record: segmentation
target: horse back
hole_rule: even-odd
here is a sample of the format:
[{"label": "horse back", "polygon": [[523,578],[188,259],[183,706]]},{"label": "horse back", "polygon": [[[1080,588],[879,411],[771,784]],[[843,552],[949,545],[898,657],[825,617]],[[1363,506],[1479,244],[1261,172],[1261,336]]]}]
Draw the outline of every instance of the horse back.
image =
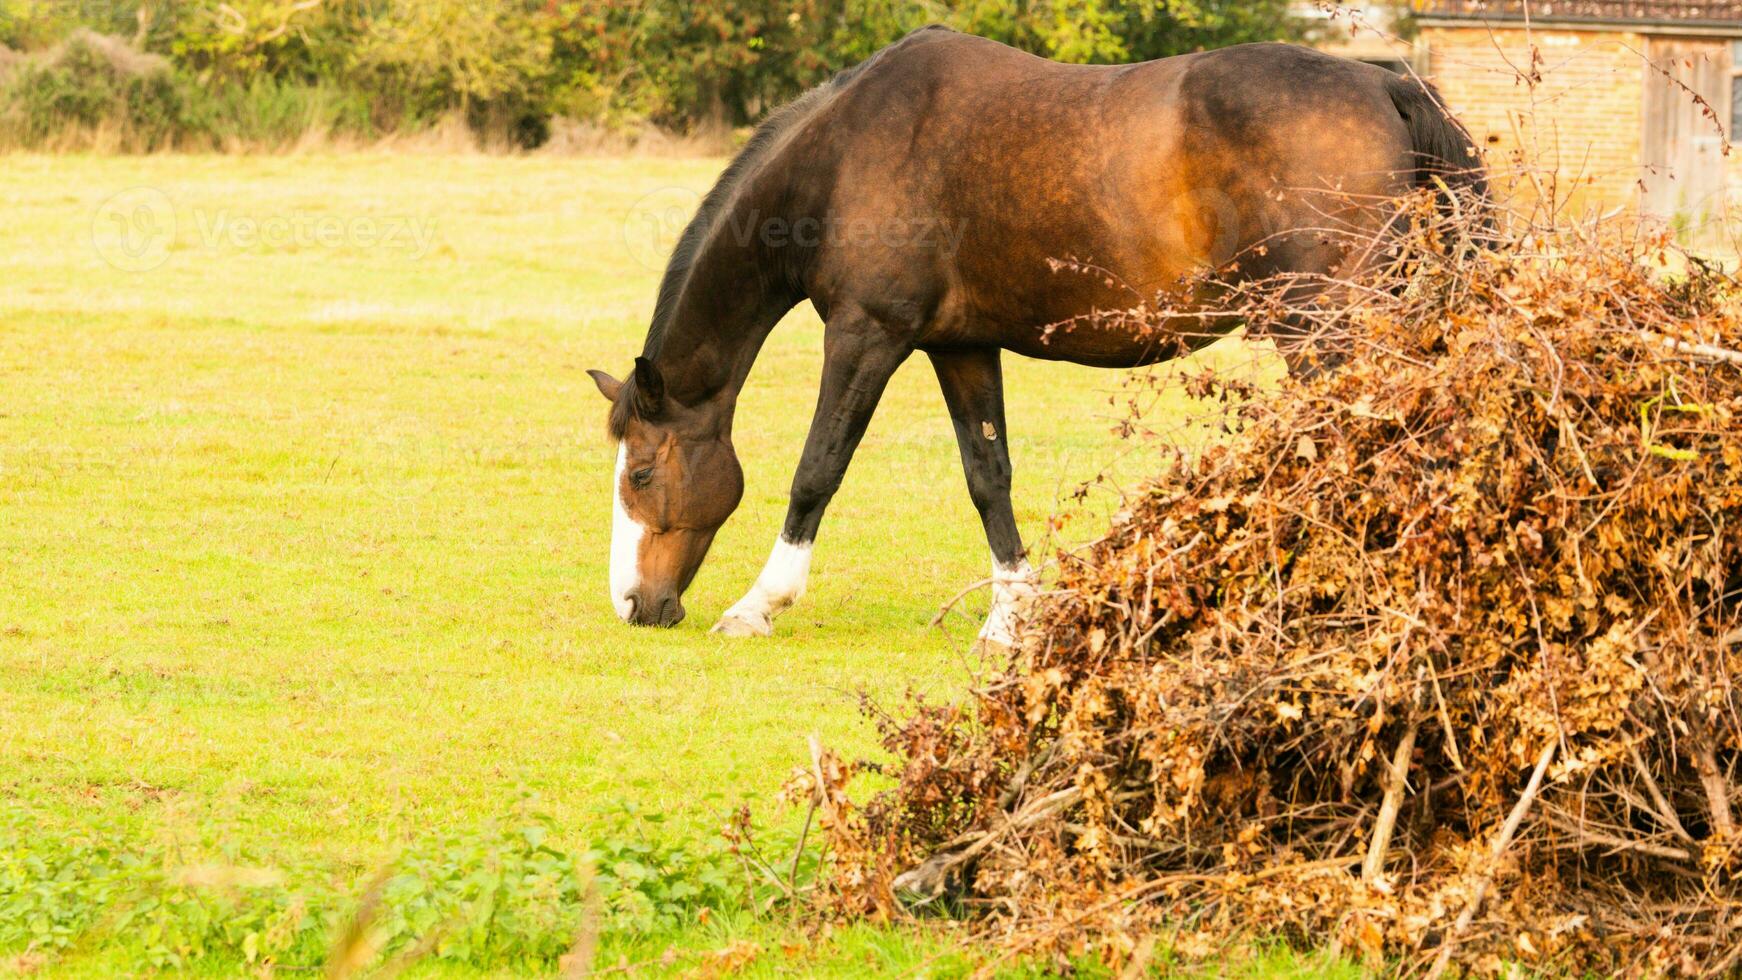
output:
[{"label": "horse back", "polygon": [[789,202],[826,229],[808,263],[806,291],[822,308],[845,300],[914,324],[920,347],[996,343],[1028,355],[1118,365],[1154,359],[1155,344],[1115,330],[1053,331],[1048,326],[1092,313],[1181,298],[1192,275],[1236,263],[1238,275],[1332,271],[1341,253],[1322,233],[1328,222],[1366,228],[1381,219],[1372,204],[1408,189],[1408,135],[1387,94],[1384,70],[1280,44],[1247,45],[1126,66],[1086,66],[1057,64],[969,34],[929,30],[907,38],[866,63],[789,141],[780,164]]}]

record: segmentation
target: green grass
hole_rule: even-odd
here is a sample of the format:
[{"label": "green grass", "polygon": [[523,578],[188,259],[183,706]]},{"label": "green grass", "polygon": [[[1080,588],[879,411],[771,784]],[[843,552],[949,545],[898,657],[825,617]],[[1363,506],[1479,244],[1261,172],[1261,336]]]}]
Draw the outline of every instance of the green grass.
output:
[{"label": "green grass", "polygon": [[[665,188],[705,189],[720,162],[359,155],[270,157],[0,157],[0,192],[9,205],[0,245],[0,794],[58,830],[99,825],[152,842],[223,828],[259,854],[355,877],[419,841],[504,820],[527,794],[568,833],[584,838],[619,801],[668,815],[675,833],[708,835],[741,796],[766,813],[770,794],[804,756],[808,732],[852,754],[873,748],[853,693],[893,699],[909,688],[945,695],[960,688],[975,619],[928,627],[939,603],[985,573],[988,557],[929,367],[918,357],[897,376],[822,527],[808,595],[767,640],[729,641],[705,630],[752,581],[780,523],[820,372],[821,328],[806,305],[777,329],[750,378],[735,431],[748,491],[685,600],[691,617],[670,632],[619,624],[605,595],[612,449],[587,367],[622,372],[639,349],[659,272],[634,240],[641,201]],[[1012,359],[1008,366],[1017,516],[1034,541],[1071,488],[1130,450],[1110,434],[1119,374]],[[175,208],[174,242],[158,268],[135,273],[110,266],[114,195],[140,186],[162,191]],[[952,943],[888,930],[858,930],[805,956],[844,957],[843,973],[878,955],[911,968]],[[353,222],[330,241],[248,243],[210,234],[218,221]],[[427,253],[360,240],[356,219],[411,220],[435,231]],[[681,938],[700,948],[733,932],[718,923]],[[100,972],[106,951],[87,951],[59,965]]]}]

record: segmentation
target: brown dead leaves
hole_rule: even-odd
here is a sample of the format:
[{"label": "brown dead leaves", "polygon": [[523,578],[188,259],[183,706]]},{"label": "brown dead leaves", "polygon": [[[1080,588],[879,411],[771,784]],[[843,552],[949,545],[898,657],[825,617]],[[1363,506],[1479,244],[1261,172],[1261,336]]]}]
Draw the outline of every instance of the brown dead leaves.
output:
[{"label": "brown dead leaves", "polygon": [[1302,306],[1279,284],[1236,290],[1230,301],[1257,322],[1289,312],[1350,358],[1340,369],[1267,395],[1201,371],[1189,385],[1235,434],[1199,453],[1167,448],[1163,467],[1102,541],[1061,558],[1057,586],[1035,612],[1025,649],[958,708],[922,704],[881,726],[897,784],[856,808],[841,791],[827,829],[833,860],[828,900],[836,910],[898,915],[912,902],[953,895],[1014,948],[1066,953],[1094,946],[1116,961],[1160,931],[1184,954],[1256,935],[1280,935],[1428,967],[1438,959],[1485,971],[1509,963],[1606,972],[1724,973],[1742,960],[1742,845],[1730,807],[1742,783],[1742,705],[1733,680],[1742,660],[1742,364],[1742,314],[1737,283],[1695,263],[1673,278],[1654,273],[1665,242],[1588,227],[1507,237],[1482,250],[1461,249],[1425,209],[1391,261],[1339,308]]}]

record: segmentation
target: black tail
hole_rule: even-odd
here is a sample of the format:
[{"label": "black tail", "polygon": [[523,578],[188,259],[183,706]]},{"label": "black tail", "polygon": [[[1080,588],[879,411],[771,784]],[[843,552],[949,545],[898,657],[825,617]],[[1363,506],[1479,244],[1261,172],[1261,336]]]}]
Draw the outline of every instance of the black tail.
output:
[{"label": "black tail", "polygon": [[[1474,202],[1484,211],[1489,194],[1484,165],[1467,130],[1446,110],[1436,90],[1421,79],[1395,76],[1387,81],[1387,91],[1408,132],[1415,161],[1414,181],[1417,187],[1435,190],[1445,208],[1455,205],[1447,191]],[[1488,223],[1484,214],[1482,224]]]}]

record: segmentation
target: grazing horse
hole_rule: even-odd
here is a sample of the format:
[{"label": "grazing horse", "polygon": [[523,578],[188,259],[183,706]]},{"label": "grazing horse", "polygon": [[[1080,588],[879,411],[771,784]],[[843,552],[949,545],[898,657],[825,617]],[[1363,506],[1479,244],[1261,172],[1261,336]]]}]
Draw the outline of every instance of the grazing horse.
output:
[{"label": "grazing horse", "polygon": [[[725,170],[673,248],[642,353],[625,380],[590,372],[611,406],[608,428],[617,445],[609,591],[619,616],[633,623],[672,626],[684,617],[681,597],[744,489],[732,438],[737,399],[766,336],[788,310],[808,298],[825,324],[822,384],[778,541],[754,585],[714,628],[732,635],[768,635],[775,617],[803,595],[817,528],[890,377],[916,349],[931,359],[953,424],[972,500],[981,517],[993,559],[993,605],[980,639],[1008,644],[1017,603],[1034,588],[1011,504],[1000,352],[1107,367],[1136,366],[1172,358],[1235,324],[1189,314],[1159,325],[1052,329],[1062,322],[1132,306],[1131,283],[1169,302],[1193,302],[1184,283],[1206,269],[1252,279],[1297,272],[1324,282],[1350,270],[1354,250],[1324,230],[1335,223],[1377,233],[1388,218],[1370,205],[1422,187],[1483,189],[1480,162],[1466,135],[1425,85],[1378,68],[1283,44],[1250,44],[1125,66],[1067,66],[943,27],[916,31],[773,113]],[[1056,260],[1074,260],[1093,275],[1056,275]]]}]

